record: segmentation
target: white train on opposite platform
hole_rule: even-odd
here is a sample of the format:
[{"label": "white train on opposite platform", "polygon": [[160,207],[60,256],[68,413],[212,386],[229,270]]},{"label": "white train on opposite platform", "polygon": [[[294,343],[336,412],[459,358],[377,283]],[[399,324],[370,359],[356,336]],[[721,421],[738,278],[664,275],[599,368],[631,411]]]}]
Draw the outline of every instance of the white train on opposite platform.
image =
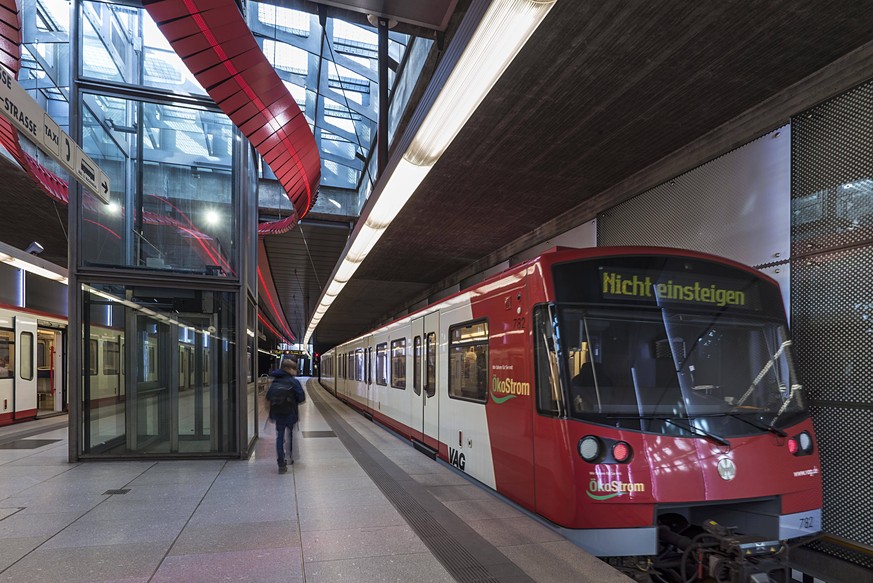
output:
[{"label": "white train on opposite platform", "polygon": [[[10,306],[1,306],[0,311],[0,426],[33,419],[67,410],[67,320],[62,316]],[[124,333],[122,329],[92,325],[83,359],[88,370],[83,377],[84,387],[92,408],[112,405],[124,401],[125,393]],[[195,349],[193,337],[180,337],[177,349],[179,353],[179,390],[184,391],[195,387]],[[142,358],[145,382],[158,380],[158,371],[156,338],[149,336],[144,339]],[[203,383],[208,379],[209,358],[203,355]]]},{"label": "white train on opposite platform", "polygon": [[66,398],[65,389],[66,385],[65,350],[66,320],[53,315],[6,306],[0,308],[0,426],[35,418],[40,414],[56,413],[65,409]]}]

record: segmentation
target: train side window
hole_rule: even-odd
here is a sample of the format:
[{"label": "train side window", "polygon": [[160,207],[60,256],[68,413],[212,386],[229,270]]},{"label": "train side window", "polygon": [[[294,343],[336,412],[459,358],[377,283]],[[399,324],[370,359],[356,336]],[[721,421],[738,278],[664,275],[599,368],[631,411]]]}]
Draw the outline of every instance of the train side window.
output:
[{"label": "train side window", "polygon": [[364,356],[363,349],[359,348],[355,350],[355,379],[361,383],[364,379]]},{"label": "train side window", "polygon": [[372,384],[373,380],[372,378],[373,354],[373,348],[368,346],[367,353],[367,364],[366,366],[367,384]]},{"label": "train side window", "polygon": [[413,343],[413,388],[416,395],[421,395],[421,368],[422,346],[421,336],[415,336]]},{"label": "train side window", "polygon": [[406,338],[391,341],[391,387],[405,390],[406,386]]},{"label": "train side window", "polygon": [[436,338],[434,332],[429,332],[426,337],[425,355],[426,377],[424,389],[427,397],[433,397],[436,393]]},{"label": "train side window", "polygon": [[540,414],[547,416],[559,417],[566,414],[566,410],[562,391],[552,324],[547,305],[535,307],[534,316],[535,370],[537,409]]},{"label": "train side window", "polygon": [[37,369],[47,369],[50,365],[48,361],[48,356],[50,352],[49,347],[49,342],[43,339],[39,339],[37,343]]},{"label": "train side window", "polygon": [[119,373],[119,343],[116,342],[104,341],[103,360],[103,373],[107,375],[114,375]]},{"label": "train side window", "polygon": [[98,343],[96,339],[89,339],[89,374],[93,376],[98,374]]},{"label": "train side window", "polygon": [[19,375],[21,379],[30,380],[34,379],[34,335],[30,332],[21,332],[19,338],[20,361],[21,365]]},{"label": "train side window", "polygon": [[0,330],[0,378],[9,378],[13,376],[14,368],[15,348],[14,331],[10,330]]},{"label": "train side window", "polygon": [[487,320],[459,324],[449,328],[449,357],[448,361],[449,369],[449,398],[468,400],[484,403],[487,399],[487,378],[489,347],[489,330]]},{"label": "train side window", "polygon": [[148,381],[152,381],[157,380],[156,355],[156,348],[153,346],[149,346],[147,356],[148,354],[148,377],[145,379]]},{"label": "train side window", "polygon": [[378,385],[387,386],[387,343],[381,343],[376,346],[376,376],[375,380]]}]

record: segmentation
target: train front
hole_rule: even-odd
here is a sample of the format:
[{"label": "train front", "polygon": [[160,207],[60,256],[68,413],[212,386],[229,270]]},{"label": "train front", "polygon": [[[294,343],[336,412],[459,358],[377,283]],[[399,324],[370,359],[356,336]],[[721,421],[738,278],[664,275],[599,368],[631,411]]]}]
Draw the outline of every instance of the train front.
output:
[{"label": "train front", "polygon": [[599,556],[661,555],[685,574],[693,548],[697,569],[712,569],[718,581],[745,581],[748,574],[784,557],[788,540],[813,534],[821,529],[822,481],[814,430],[792,362],[786,317],[777,283],[755,271],[708,256],[671,255],[664,251],[658,254],[618,255],[553,264],[554,302],[550,307],[551,327],[543,327],[543,335],[554,335],[540,343],[539,368],[551,368],[562,387],[554,405],[567,420],[567,440],[577,448],[571,455],[575,480],[575,516],[566,521],[580,544]]}]

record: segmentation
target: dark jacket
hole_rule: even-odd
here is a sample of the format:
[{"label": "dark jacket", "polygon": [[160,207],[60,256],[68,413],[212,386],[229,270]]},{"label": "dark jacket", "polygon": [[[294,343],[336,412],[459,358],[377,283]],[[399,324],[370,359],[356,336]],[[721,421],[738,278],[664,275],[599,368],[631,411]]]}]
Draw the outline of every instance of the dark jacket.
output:
[{"label": "dark jacket", "polygon": [[287,415],[286,423],[292,424],[297,422],[298,417],[297,404],[305,402],[305,394],[301,384],[296,377],[281,369],[270,372],[270,376],[274,379],[265,396],[266,400],[271,404],[270,409],[270,419],[275,419],[278,415],[275,411],[276,407],[275,403],[283,401],[283,393],[291,391],[294,398],[290,400],[295,404]]}]

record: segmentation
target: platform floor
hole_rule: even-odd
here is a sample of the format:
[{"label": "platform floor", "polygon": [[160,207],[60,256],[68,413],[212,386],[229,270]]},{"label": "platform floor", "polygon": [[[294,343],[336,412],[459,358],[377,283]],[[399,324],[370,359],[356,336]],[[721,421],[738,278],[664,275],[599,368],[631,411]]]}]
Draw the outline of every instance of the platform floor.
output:
[{"label": "platform floor", "polygon": [[301,408],[300,432],[295,433],[297,461],[284,476],[277,473],[272,425],[263,426],[254,456],[244,461],[148,461],[68,463],[67,428],[62,418],[47,419],[0,429],[0,581],[33,582],[85,581],[152,582],[250,581],[255,582],[366,582],[535,581],[618,583],[630,580],[524,513],[442,464],[429,459],[389,432],[356,413],[322,390],[314,380],[303,379],[310,399]]}]

